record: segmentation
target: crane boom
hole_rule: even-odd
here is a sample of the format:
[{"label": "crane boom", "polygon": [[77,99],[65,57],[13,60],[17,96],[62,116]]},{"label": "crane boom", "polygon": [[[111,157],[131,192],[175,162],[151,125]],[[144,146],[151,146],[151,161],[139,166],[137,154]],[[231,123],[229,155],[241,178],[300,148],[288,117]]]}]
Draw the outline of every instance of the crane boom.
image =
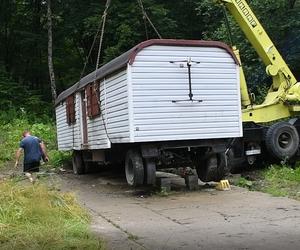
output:
[{"label": "crane boom", "polygon": [[243,117],[243,121],[264,122],[268,122],[292,116],[296,112],[300,111],[299,106],[289,104],[292,102],[298,102],[300,99],[300,85],[279,52],[250,7],[245,0],[219,0],[220,3],[224,5],[235,19],[247,38],[254,48],[265,65],[267,74],[272,77],[273,81],[268,93],[263,104],[259,105],[250,105],[247,87],[246,83],[242,75],[241,84],[241,89],[242,101],[244,101]]}]

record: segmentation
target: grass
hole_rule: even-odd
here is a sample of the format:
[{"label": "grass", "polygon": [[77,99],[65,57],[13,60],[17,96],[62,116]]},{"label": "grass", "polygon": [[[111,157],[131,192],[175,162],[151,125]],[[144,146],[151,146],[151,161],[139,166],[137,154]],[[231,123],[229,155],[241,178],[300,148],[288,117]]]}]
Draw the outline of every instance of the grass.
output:
[{"label": "grass", "polygon": [[273,165],[263,172],[263,176],[265,180],[260,186],[260,189],[265,192],[269,193],[275,196],[285,196],[293,198],[300,200],[300,168],[299,166],[294,169],[290,167],[286,166],[277,166]]},{"label": "grass", "polygon": [[[89,216],[78,204],[72,194],[63,194],[49,188],[40,182],[33,185],[24,185],[20,178],[16,177],[6,181],[0,179],[0,249],[23,249],[46,249],[104,249],[102,242],[91,234],[89,227]],[[57,152],[56,129],[53,121],[49,119],[44,121],[39,121],[31,122],[25,117],[18,117],[5,122],[4,120],[0,120],[0,129],[2,132],[0,135],[0,169],[13,160],[16,149],[18,148],[22,133],[25,129],[29,129],[33,135],[37,136],[45,142],[50,159],[49,167],[60,167],[70,160],[71,156],[70,152]]]},{"label": "grass", "polygon": [[292,198],[300,201],[300,167],[299,162],[295,168],[285,165],[281,166],[277,165],[272,165],[265,169],[257,171],[249,175],[251,180],[241,177],[235,184],[239,186],[248,188],[249,190],[253,190],[265,192],[270,194],[274,196],[282,196]]},{"label": "grass", "polygon": [[15,152],[19,145],[21,138],[22,133],[25,129],[29,129],[32,133],[34,135],[42,139],[46,145],[50,160],[49,165],[56,167],[60,167],[62,166],[71,159],[71,152],[60,152],[57,150],[56,133],[56,128],[53,121],[49,120],[49,121],[31,123],[26,117],[22,117],[11,120],[8,124],[0,121],[0,130],[3,131],[0,135],[0,167],[5,165],[5,163],[14,159]]},{"label": "grass", "polygon": [[0,182],[0,241],[1,249],[103,249],[103,245],[101,241],[93,236],[89,231],[89,216],[78,204],[72,194],[62,194],[54,190],[50,190],[44,184],[28,185],[26,186],[14,181],[10,180]]},{"label": "grass", "polygon": [[137,241],[139,238],[138,236],[131,234],[129,234],[128,239],[133,241]]}]

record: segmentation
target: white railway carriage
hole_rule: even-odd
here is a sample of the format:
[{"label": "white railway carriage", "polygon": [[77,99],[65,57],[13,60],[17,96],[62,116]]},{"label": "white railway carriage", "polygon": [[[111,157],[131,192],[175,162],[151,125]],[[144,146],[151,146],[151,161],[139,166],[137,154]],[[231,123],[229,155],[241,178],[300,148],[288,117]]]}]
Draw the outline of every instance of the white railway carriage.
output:
[{"label": "white railway carriage", "polygon": [[222,177],[226,168],[225,152],[226,148],[234,138],[242,137],[242,123],[241,119],[239,65],[238,61],[228,46],[220,42],[184,40],[169,40],[164,39],[145,41],[83,78],[71,87],[60,94],[55,102],[56,110],[58,145],[59,150],[74,150],[73,164],[75,173],[84,173],[85,165],[90,161],[96,161],[105,164],[123,162],[125,166],[127,180],[130,185],[153,184],[155,180],[155,172],[156,168],[180,166],[191,166],[196,168],[200,179],[205,181],[218,179]]}]

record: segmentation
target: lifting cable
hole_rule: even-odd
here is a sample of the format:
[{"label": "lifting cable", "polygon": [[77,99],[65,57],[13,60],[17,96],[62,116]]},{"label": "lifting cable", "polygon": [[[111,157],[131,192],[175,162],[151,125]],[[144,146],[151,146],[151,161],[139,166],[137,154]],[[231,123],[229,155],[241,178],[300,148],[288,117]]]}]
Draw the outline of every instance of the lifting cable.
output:
[{"label": "lifting cable", "polygon": [[[95,35],[91,46],[88,54],[85,60],[83,68],[80,75],[79,81],[76,87],[75,92],[77,91],[80,86],[80,82],[86,69],[88,62],[96,43],[98,37],[101,30],[100,40],[97,57],[96,70],[97,70],[99,65],[100,55],[104,33],[106,20],[108,8],[109,8],[111,1],[112,0],[107,0],[106,3],[105,8],[99,23],[98,26],[97,31]],[[74,124],[73,126],[72,132],[73,136],[73,142],[72,140],[73,145],[73,149],[75,140],[74,135]],[[106,127],[103,116],[101,114],[104,125],[107,136],[108,136]],[[100,92],[99,94],[99,99],[98,101],[99,107],[100,109]],[[100,85],[99,87],[99,92],[100,90]],[[97,100],[98,98],[98,96],[97,95]]]},{"label": "lifting cable", "polygon": [[225,23],[226,28],[228,37],[231,47],[233,47],[234,43],[233,45],[233,38],[230,25],[229,18],[227,14],[227,13],[226,9],[224,5],[222,5],[223,15],[224,15]]},{"label": "lifting cable", "polygon": [[149,37],[148,30],[146,19],[143,14],[143,19],[145,31],[146,38],[148,41]]},{"label": "lifting cable", "polygon": [[100,39],[98,50],[97,60],[96,65],[96,70],[98,69],[99,65],[100,58],[102,47],[103,40],[105,28],[106,22],[107,12],[111,2],[111,0],[107,0],[106,4],[105,9],[102,16],[102,25]]},{"label": "lifting cable", "polygon": [[162,37],[156,28],[151,20],[147,14],[147,13],[144,7],[142,0],[137,0],[142,12],[145,25],[146,35],[148,40],[148,33],[146,24],[146,20],[147,20],[159,38],[160,39],[162,39]]},{"label": "lifting cable", "polygon": [[[106,4],[102,17],[100,24],[101,27],[101,32],[100,37],[98,50],[97,57],[95,72],[95,80],[93,86],[93,90],[96,95],[98,106],[98,107],[100,110],[100,116],[101,116],[105,132],[108,139],[110,141],[109,135],[108,133],[106,121],[105,121],[103,113],[101,111],[101,103],[100,99],[101,95],[101,90],[100,81],[98,85],[96,81],[97,79],[97,70],[99,66],[100,59],[102,48],[103,41],[105,29],[107,14],[107,12],[110,6],[111,0],[107,0],[106,3]],[[105,116],[107,120],[106,113],[106,100],[105,102]],[[103,88],[105,88],[105,77],[103,81],[104,85]],[[97,38],[97,34],[95,37]],[[100,31],[100,30],[98,31],[99,33]]]},{"label": "lifting cable", "polygon": [[[86,69],[88,62],[96,43],[98,37],[100,32],[100,36],[98,49],[96,65],[95,70],[95,80],[93,86],[93,90],[98,94],[97,96],[97,100],[100,110],[101,108],[100,95],[100,83],[99,85],[99,89],[97,90],[96,84],[97,72],[98,67],[99,69],[99,65],[101,54],[103,41],[107,16],[109,7],[110,7],[111,1],[112,0],[107,0],[106,3],[105,8],[99,23],[96,34],[95,35],[90,49],[85,61],[80,77],[78,85],[76,88],[76,91],[80,86],[80,82]],[[144,7],[142,0],[137,0],[142,12],[145,28],[147,38],[148,40],[148,33],[146,21],[148,21],[150,25],[155,32],[159,39],[162,39],[162,37],[158,31],[149,17]],[[102,119],[105,131],[108,138],[109,139],[107,130],[106,123],[104,120],[103,114],[101,114]],[[74,126],[73,128],[73,148],[74,146]]]},{"label": "lifting cable", "polygon": [[[101,33],[100,42],[99,47],[101,51],[103,36],[105,25],[107,13],[107,11],[110,5],[111,0],[107,0],[104,12],[103,13],[102,18],[101,18],[98,26],[97,31],[95,35],[90,49],[85,62],[80,76],[80,80],[79,81],[81,80],[86,69],[87,64],[93,50],[97,40],[97,38],[101,30]],[[98,65],[99,61],[98,60],[98,56],[100,59],[100,54],[98,51],[97,64]]]}]

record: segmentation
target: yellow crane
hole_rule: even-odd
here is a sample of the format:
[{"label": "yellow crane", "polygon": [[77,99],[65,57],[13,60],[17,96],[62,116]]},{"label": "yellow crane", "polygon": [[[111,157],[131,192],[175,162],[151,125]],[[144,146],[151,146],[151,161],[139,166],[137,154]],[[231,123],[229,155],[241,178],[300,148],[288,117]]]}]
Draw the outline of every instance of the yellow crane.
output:
[{"label": "yellow crane", "polygon": [[[246,0],[217,0],[218,3],[224,6],[234,18],[257,53],[262,60],[266,67],[266,74],[272,78],[272,84],[262,104],[258,105],[253,104],[249,94],[238,49],[234,46],[232,48],[240,62],[240,83],[242,110],[242,116],[244,127],[244,136],[242,142],[237,147],[243,147],[248,163],[253,164],[262,150],[266,148],[268,153],[273,157],[282,160],[294,158],[299,150],[299,143],[300,123],[299,119],[291,119],[287,122],[278,120],[287,119],[300,114],[300,85],[272,41],[248,4]],[[266,125],[271,122],[274,123],[270,126]]]},{"label": "yellow crane", "polygon": [[[260,105],[253,105],[249,96],[248,90],[244,75],[242,65],[241,68],[241,91],[243,110],[242,110],[244,122],[252,121],[258,123],[264,123],[290,117],[300,111],[300,106],[296,104],[300,99],[300,83],[298,82],[272,41],[271,40],[263,27],[245,0],[219,0],[220,3],[224,5],[235,19],[247,38],[254,48],[262,60],[266,67],[266,72],[272,79],[272,84],[266,97],[264,102]],[[233,49],[239,59],[239,52],[234,46]]]}]

